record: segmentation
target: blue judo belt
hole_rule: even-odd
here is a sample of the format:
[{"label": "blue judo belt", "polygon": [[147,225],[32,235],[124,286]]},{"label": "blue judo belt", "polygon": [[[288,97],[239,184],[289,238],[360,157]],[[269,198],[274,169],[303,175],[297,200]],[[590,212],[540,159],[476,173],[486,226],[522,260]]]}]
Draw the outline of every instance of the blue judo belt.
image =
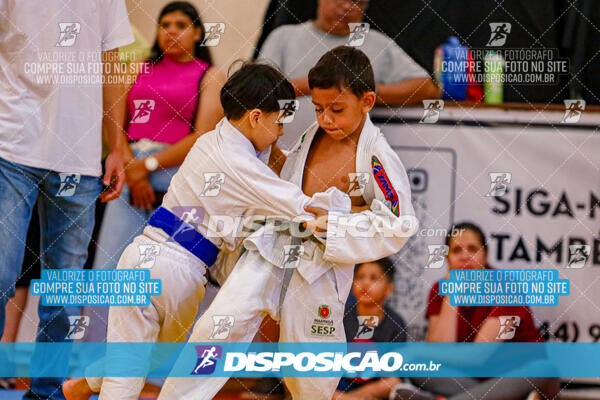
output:
[{"label": "blue judo belt", "polygon": [[170,211],[163,207],[158,207],[151,216],[148,222],[149,225],[161,229],[173,240],[204,262],[206,266],[212,266],[216,260],[219,250],[214,244],[207,239],[191,225],[182,220]]}]

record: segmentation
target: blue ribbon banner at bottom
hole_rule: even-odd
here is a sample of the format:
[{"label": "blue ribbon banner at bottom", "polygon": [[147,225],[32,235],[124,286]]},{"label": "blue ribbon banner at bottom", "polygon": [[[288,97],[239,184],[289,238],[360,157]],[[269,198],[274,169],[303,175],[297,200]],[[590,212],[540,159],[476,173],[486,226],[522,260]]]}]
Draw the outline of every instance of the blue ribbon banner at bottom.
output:
[{"label": "blue ribbon banner at bottom", "polygon": [[138,376],[157,377],[220,377],[224,376],[247,377],[280,377],[284,376],[317,377],[333,376],[362,377],[416,377],[600,377],[600,344],[591,343],[330,343],[89,343],[0,343],[0,377],[134,377]]}]

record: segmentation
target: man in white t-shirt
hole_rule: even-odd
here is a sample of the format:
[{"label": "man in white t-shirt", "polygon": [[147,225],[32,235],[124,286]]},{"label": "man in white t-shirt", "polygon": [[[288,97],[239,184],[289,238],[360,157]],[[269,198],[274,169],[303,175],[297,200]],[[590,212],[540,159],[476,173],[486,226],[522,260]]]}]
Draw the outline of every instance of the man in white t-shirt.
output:
[{"label": "man in white t-shirt", "polygon": [[294,85],[300,105],[293,122],[286,127],[286,134],[277,142],[282,147],[291,147],[299,137],[316,119],[308,85],[308,72],[327,51],[342,45],[356,46],[369,57],[375,74],[378,105],[398,105],[420,103],[423,99],[436,98],[441,95],[427,72],[399,47],[395,41],[379,31],[374,23],[366,24],[362,18],[370,0],[318,0],[317,19],[298,24],[280,26],[270,33],[260,50],[259,58],[274,62]]},{"label": "man in white t-shirt", "polygon": [[[114,62],[118,62],[118,47],[131,43],[133,39],[124,0],[65,1],[61,0],[0,0],[0,208],[3,212],[0,226],[0,336],[4,327],[6,302],[15,294],[15,285],[23,260],[27,232],[33,207],[37,200],[41,226],[41,262],[44,269],[83,268],[94,223],[94,204],[99,195],[102,201],[109,201],[119,196],[124,179],[121,151],[124,139],[122,125],[124,108],[117,105],[123,98]],[[40,305],[37,342],[62,342],[69,339],[69,316],[80,314],[77,307]],[[31,378],[31,388],[24,398],[47,399],[65,399],[60,388],[63,378]],[[38,354],[33,357],[37,376],[58,370],[57,365],[63,354]],[[102,194],[101,166],[102,132],[110,149],[103,182],[111,187]]]}]

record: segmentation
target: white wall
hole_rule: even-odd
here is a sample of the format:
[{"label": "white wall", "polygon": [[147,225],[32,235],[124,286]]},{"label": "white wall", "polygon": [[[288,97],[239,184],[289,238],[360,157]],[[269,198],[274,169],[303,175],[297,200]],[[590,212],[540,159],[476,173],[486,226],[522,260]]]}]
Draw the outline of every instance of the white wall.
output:
[{"label": "white wall", "polygon": [[[269,0],[188,0],[196,6],[204,22],[222,22],[226,23],[225,32],[218,46],[211,48],[214,61],[219,66],[226,69],[234,60],[241,58],[246,59],[251,56],[256,42],[261,33],[262,23]],[[127,5],[130,16],[130,20],[150,42],[153,42],[156,31],[156,20],[160,10],[170,1],[166,0],[127,0]]]}]

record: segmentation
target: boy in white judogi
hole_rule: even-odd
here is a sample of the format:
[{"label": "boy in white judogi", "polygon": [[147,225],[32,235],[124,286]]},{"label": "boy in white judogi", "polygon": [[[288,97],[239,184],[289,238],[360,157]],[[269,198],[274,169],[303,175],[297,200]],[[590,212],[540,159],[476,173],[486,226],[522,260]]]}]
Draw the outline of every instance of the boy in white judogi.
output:
[{"label": "boy in white judogi", "polygon": [[[224,220],[224,216],[236,217],[253,216],[280,216],[286,219],[312,219],[304,209],[308,205],[350,211],[350,198],[336,189],[309,197],[303,194],[299,187],[279,178],[264,162],[266,150],[283,134],[283,127],[278,121],[280,114],[279,100],[295,98],[292,86],[279,72],[270,66],[258,64],[246,64],[229,78],[221,92],[221,101],[226,117],[217,124],[215,130],[202,135],[193,146],[179,170],[174,176],[161,206],[151,217],[143,233],[126,248],[119,261],[118,268],[135,268],[139,266],[141,248],[153,247],[157,254],[151,270],[151,278],[162,280],[162,295],[151,297],[151,306],[111,307],[109,313],[107,342],[181,342],[186,338],[204,294],[206,268],[214,264],[226,264],[227,259],[240,243],[239,231],[213,224],[211,219]],[[91,393],[100,391],[100,400],[138,399],[146,378],[121,378],[105,377],[81,379],[66,385],[64,390],[69,400],[88,398]],[[140,360],[140,365],[146,365],[149,360]]]},{"label": "boy in white judogi", "polygon": [[[368,58],[358,49],[347,47],[339,47],[325,54],[308,75],[318,121],[307,130],[289,154],[281,172],[281,177],[302,188],[305,193],[314,193],[333,186],[350,192],[354,214],[330,211],[328,216],[319,218],[327,232],[325,246],[316,239],[300,240],[294,237],[294,226],[276,236],[266,236],[261,229],[243,242],[247,250],[240,258],[209,308],[197,322],[189,338],[189,342],[251,342],[260,326],[263,317],[267,314],[280,323],[280,342],[320,342],[325,341],[346,342],[343,326],[344,305],[349,293],[355,264],[375,260],[398,252],[418,227],[411,201],[409,183],[403,165],[378,128],[373,125],[368,114],[375,101],[373,73]],[[211,400],[228,378],[190,378],[167,378],[158,400]],[[331,400],[339,378],[308,378],[286,377],[285,382],[295,400],[316,399]],[[214,316],[228,316],[233,323],[226,338],[214,336]],[[294,245],[300,255],[294,269],[287,265]]]}]

